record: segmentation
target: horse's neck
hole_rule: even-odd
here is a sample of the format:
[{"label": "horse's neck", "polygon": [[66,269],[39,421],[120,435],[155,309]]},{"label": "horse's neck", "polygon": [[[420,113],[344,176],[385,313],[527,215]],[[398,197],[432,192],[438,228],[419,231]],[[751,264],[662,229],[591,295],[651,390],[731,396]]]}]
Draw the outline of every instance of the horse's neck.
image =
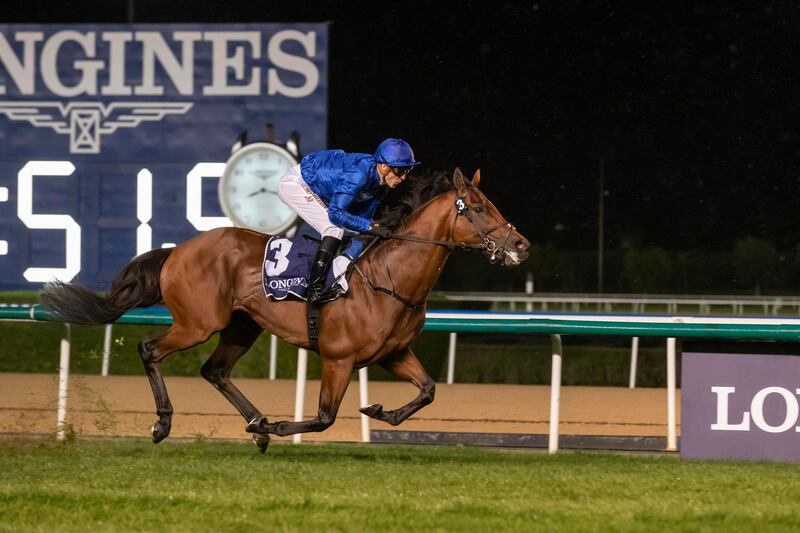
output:
[{"label": "horse's neck", "polygon": [[[371,281],[376,285],[387,285],[388,289],[393,282],[395,292],[415,303],[425,300],[441,272],[451,249],[437,244],[395,239],[384,243],[376,249],[371,262],[371,273],[376,278]],[[394,232],[399,235],[405,235],[440,241],[450,240],[455,214],[454,208],[447,209],[447,202],[440,198],[434,200],[416,212]]]}]

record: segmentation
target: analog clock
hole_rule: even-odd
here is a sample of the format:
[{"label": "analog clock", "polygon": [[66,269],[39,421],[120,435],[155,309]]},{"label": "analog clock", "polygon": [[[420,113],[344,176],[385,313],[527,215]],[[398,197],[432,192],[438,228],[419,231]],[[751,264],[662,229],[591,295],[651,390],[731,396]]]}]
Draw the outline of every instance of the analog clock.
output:
[{"label": "analog clock", "polygon": [[280,234],[292,226],[297,220],[297,215],[279,199],[277,192],[278,182],[285,172],[298,163],[297,159],[288,151],[281,146],[267,142],[256,142],[245,146],[233,153],[227,162],[222,176],[219,182],[218,194],[223,212],[237,227],[243,227],[268,234]]}]

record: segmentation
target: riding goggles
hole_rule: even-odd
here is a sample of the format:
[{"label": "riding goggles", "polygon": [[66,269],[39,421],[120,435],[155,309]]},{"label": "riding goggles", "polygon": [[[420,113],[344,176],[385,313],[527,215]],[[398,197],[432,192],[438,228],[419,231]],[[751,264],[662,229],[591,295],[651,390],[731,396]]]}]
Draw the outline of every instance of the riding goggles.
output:
[{"label": "riding goggles", "polygon": [[402,167],[390,167],[391,171],[398,177],[402,177],[408,174],[413,168],[412,166],[406,166]]}]

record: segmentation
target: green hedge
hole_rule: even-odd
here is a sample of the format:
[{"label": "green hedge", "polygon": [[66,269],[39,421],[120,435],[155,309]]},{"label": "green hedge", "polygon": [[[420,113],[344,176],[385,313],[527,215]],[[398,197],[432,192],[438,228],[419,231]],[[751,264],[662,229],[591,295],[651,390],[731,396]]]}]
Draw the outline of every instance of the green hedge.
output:
[{"label": "green hedge", "polygon": [[[500,344],[481,337],[471,340],[462,334],[459,338],[456,360],[455,381],[477,383],[530,384],[549,384],[551,373],[551,346],[548,338],[527,336],[514,343]],[[563,337],[562,384],[569,385],[626,386],[629,382],[630,362],[629,339],[612,339],[604,338],[592,339]],[[637,386],[648,387],[666,387],[666,358],[665,341],[657,339],[640,339],[637,370]],[[439,382],[446,379],[446,361],[439,375]]]},{"label": "green hedge", "polygon": [[[480,334],[460,334],[457,351],[455,381],[466,383],[550,384],[551,355],[549,337],[512,335],[500,337]],[[590,339],[570,337],[564,339],[562,382],[568,385],[627,385],[629,377],[629,338],[604,338]],[[63,326],[55,323],[0,322],[0,372],[27,372],[54,373],[58,371],[59,347]],[[157,336],[166,331],[164,326],[115,325],[113,331],[110,373],[117,375],[144,375],[136,347],[140,340]],[[104,328],[100,326],[72,326],[71,372],[99,375],[101,369]],[[414,351],[428,372],[440,383],[446,380],[449,333],[427,332],[420,335],[414,345]],[[637,385],[647,387],[665,387],[665,352],[663,339],[642,339],[640,346]],[[217,344],[216,335],[206,343],[186,351],[173,354],[162,364],[163,374],[173,376],[198,376],[203,362],[210,356]],[[232,373],[232,377],[266,378],[269,370],[269,335],[265,333],[238,363]],[[278,341],[277,378],[295,378],[297,365],[296,347]],[[0,293],[0,303],[31,303],[36,301],[36,293],[21,291]],[[321,372],[320,358],[312,353],[308,361],[308,378],[319,379]],[[393,376],[378,366],[370,368],[370,380],[393,380]],[[429,308],[452,308],[455,303],[433,298],[429,303]],[[465,302],[463,308],[487,307],[487,302],[473,303]]]},{"label": "green hedge", "polygon": [[[496,343],[489,336],[460,334],[455,377],[457,382],[492,383],[545,384],[550,382],[550,346],[548,337],[528,337]],[[33,372],[54,373],[58,371],[59,345],[63,327],[54,323],[21,323],[1,322],[0,327],[0,372]],[[629,350],[627,346],[589,345],[565,339],[565,353],[562,372],[564,384],[597,385],[625,385],[628,381]],[[110,365],[112,375],[143,375],[136,347],[140,339],[153,337],[164,331],[164,326],[142,326],[118,325],[114,328]],[[76,373],[100,374],[104,329],[100,326],[72,326],[71,370]],[[414,346],[415,352],[429,373],[440,383],[446,379],[448,333],[422,333]],[[182,376],[197,376],[203,363],[211,354],[217,343],[216,336],[203,345],[171,355],[161,366],[165,375]],[[664,386],[665,353],[662,345],[640,347],[638,384],[642,386]],[[248,354],[241,359],[233,371],[233,377],[263,378],[268,376],[269,352],[269,335],[263,334]],[[294,378],[296,374],[296,348],[279,340],[276,372],[279,378]],[[320,359],[314,354],[310,354],[307,374],[312,380],[320,377]],[[394,379],[391,375],[377,366],[370,369],[370,379]],[[598,343],[608,343],[608,339],[598,339]]]}]

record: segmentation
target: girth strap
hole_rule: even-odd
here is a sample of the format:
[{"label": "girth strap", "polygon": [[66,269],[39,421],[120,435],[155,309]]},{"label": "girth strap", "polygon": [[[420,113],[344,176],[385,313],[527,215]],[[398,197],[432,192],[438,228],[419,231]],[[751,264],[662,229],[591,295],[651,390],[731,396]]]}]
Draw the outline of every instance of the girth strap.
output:
[{"label": "girth strap", "polygon": [[321,323],[321,307],[319,302],[315,302],[307,301],[307,318],[310,347],[312,351],[319,353],[319,341],[318,343]]},{"label": "girth strap", "polygon": [[[311,350],[319,353],[319,338],[321,326],[321,309],[323,304],[328,303],[325,301],[320,301],[312,302],[307,300],[307,326],[309,337],[309,342]],[[366,245],[361,254],[362,256],[380,240],[376,237],[373,237]],[[346,279],[349,278],[351,270],[355,267],[355,260],[348,265],[345,275]]]}]

